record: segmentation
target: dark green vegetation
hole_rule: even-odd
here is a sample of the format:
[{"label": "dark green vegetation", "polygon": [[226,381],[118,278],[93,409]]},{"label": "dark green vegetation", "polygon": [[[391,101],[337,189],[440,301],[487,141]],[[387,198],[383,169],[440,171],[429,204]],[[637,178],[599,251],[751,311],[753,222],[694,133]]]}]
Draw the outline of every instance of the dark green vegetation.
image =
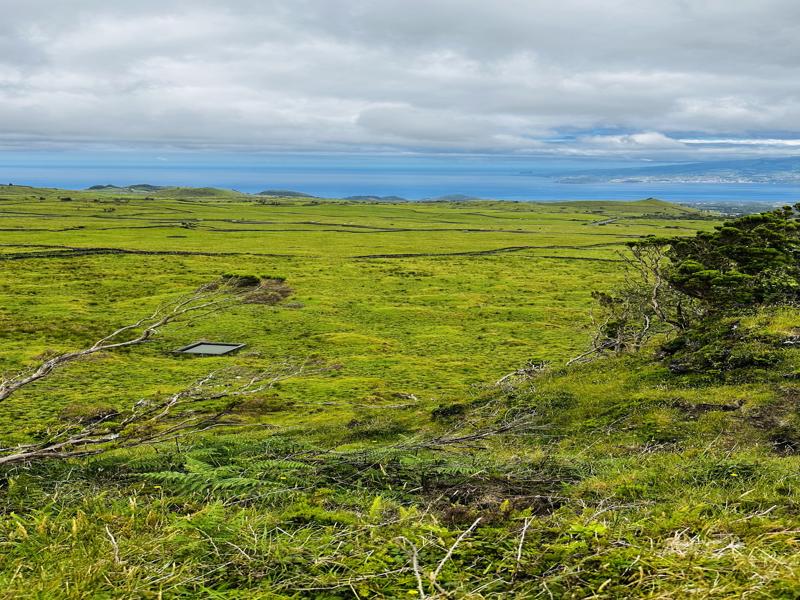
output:
[{"label": "dark green vegetation", "polygon": [[669,279],[672,286],[685,295],[705,303],[711,312],[740,308],[757,304],[791,303],[800,300],[800,263],[798,259],[798,246],[800,242],[800,225],[797,219],[800,203],[796,208],[788,207],[766,213],[750,215],[732,221],[714,231],[672,243],[669,255],[675,267]]},{"label": "dark green vegetation", "polygon": [[[528,204],[486,202],[393,204],[257,198],[211,190],[163,190],[149,199],[105,190],[80,193],[14,188],[0,189],[0,372],[19,370],[45,354],[79,348],[220,276],[250,285],[265,278],[292,290],[278,302],[250,303],[168,326],[147,343],[69,364],[0,404],[0,447],[29,442],[78,420],[90,422],[149,398],[163,398],[220,366],[261,369],[292,359],[326,364],[326,370],[283,381],[234,410],[236,425],[170,441],[70,461],[44,461],[3,469],[0,486],[0,597],[328,598],[703,597],[793,598],[800,594],[799,534],[800,360],[797,355],[800,319],[784,293],[777,307],[758,303],[703,312],[668,338],[663,328],[641,350],[566,368],[560,366],[586,346],[593,289],[615,298],[633,289],[617,251],[649,234],[664,237],[713,230],[714,222],[695,211],[656,202]],[[190,359],[174,356],[171,350],[203,338],[249,344],[236,356]],[[498,378],[530,362],[531,368],[494,386]],[[684,255],[701,264],[710,254],[700,248]],[[787,242],[785,256],[797,258],[797,246]],[[730,271],[730,262],[702,268]]]}]

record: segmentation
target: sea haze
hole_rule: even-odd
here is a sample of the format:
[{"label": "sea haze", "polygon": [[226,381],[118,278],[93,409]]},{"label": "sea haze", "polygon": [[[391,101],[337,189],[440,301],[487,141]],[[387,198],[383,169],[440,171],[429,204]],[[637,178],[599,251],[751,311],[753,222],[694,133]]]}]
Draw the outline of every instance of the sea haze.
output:
[{"label": "sea haze", "polygon": [[[294,154],[94,152],[0,152],[0,182],[46,187],[80,189],[99,184],[130,185],[140,183],[199,187],[212,186],[254,193],[267,189],[295,190],[317,196],[333,198],[360,195],[399,196],[413,200],[458,193],[477,197],[516,200],[635,199],[653,196],[670,201],[762,201],[770,203],[797,201],[800,197],[800,182],[687,181],[673,175],[682,172],[680,166],[640,161],[459,155]],[[628,173],[651,174],[662,173],[669,176],[618,181]],[[702,170],[695,164],[685,166],[685,171],[695,174]],[[727,172],[736,172],[736,162],[732,160]]]}]

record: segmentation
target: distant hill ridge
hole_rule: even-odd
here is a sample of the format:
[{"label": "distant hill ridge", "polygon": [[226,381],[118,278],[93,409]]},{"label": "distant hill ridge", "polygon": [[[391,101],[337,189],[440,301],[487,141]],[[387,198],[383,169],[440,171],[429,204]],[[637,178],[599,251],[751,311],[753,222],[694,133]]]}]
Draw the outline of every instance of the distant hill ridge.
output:
[{"label": "distant hill ridge", "polygon": [[360,201],[383,202],[408,202],[409,200],[403,197],[391,195],[387,196],[371,195],[356,195],[352,196],[348,196],[343,198],[343,200]]},{"label": "distant hill ridge", "polygon": [[316,196],[301,192],[289,190],[265,190],[255,194],[260,196],[277,197],[284,197],[288,198],[292,197],[307,198],[315,198]]},{"label": "distant hill ridge", "polygon": [[111,184],[107,184],[103,185],[94,185],[86,189],[92,191],[104,191],[102,190],[116,191],[151,192],[163,190],[169,188],[165,186],[159,186],[148,184],[137,184],[126,186],[119,186]]},{"label": "distant hill ridge", "polygon": [[219,196],[226,197],[242,195],[242,193],[234,190],[210,187],[161,186],[149,184],[136,184],[128,186],[119,186],[111,184],[106,184],[102,185],[94,185],[85,189],[88,191],[109,191],[119,193],[147,193],[162,198],[205,197],[212,197]]},{"label": "distant hill ridge", "polygon": [[453,194],[449,194],[436,197],[426,198],[425,197],[424,201],[444,202],[465,202],[470,201],[485,200],[483,198],[457,193]]}]

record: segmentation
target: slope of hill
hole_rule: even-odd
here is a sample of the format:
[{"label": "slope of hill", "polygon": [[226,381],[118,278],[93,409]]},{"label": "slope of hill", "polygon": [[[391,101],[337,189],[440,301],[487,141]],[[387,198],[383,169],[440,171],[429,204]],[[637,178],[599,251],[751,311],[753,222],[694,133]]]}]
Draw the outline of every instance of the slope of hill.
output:
[{"label": "slope of hill", "polygon": [[405,198],[398,196],[388,196],[366,195],[358,195],[354,196],[349,196],[342,198],[345,200],[357,201],[380,202],[408,202],[409,200]]},{"label": "slope of hill", "polygon": [[[384,204],[291,200],[272,206],[235,193],[119,198],[106,193],[3,188],[0,198],[0,373],[18,373],[65,351],[81,348],[218,278],[281,282],[279,304],[260,298],[170,324],[144,344],[105,352],[65,365],[0,403],[0,449],[36,444],[59,432],[83,433],[178,396],[213,373],[224,385],[166,422],[146,421],[136,433],[143,437],[203,414],[220,412],[225,425],[81,458],[0,465],[0,587],[8,597],[75,597],[362,598],[641,597],[795,597],[799,592],[800,415],[800,319],[795,305],[762,305],[743,312],[726,311],[717,327],[669,349],[661,331],[642,350],[565,367],[593,338],[590,311],[603,322],[590,294],[631,284],[618,253],[630,242],[656,236],[713,232],[716,222],[705,213],[660,202],[519,204],[488,202]],[[184,358],[173,351],[200,339],[247,344],[238,354],[205,358]],[[263,371],[278,379],[238,404],[229,390]],[[763,268],[753,276],[773,294],[787,278],[765,278]]]},{"label": "slope of hill", "polygon": [[86,189],[89,191],[107,191],[130,192],[152,192],[167,189],[167,187],[148,184],[136,184],[122,187],[110,184],[104,185],[94,185]]},{"label": "slope of hill", "polygon": [[288,190],[265,190],[255,194],[261,196],[278,197],[291,198],[315,198],[312,195],[300,192]]},{"label": "slope of hill", "polygon": [[152,194],[157,197],[170,198],[219,198],[244,197],[246,195],[236,191],[224,189],[208,187],[172,187],[168,188],[163,188]]}]

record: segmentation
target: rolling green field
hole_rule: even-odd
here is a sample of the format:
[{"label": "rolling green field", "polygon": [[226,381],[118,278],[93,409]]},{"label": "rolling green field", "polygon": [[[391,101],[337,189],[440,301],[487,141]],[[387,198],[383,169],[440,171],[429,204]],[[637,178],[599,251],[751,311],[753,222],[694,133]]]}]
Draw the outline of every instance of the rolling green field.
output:
[{"label": "rolling green field", "polygon": [[[227,427],[86,458],[0,466],[0,598],[437,598],[797,598],[800,594],[800,461],[800,364],[796,344],[800,331],[797,306],[760,307],[729,324],[736,335],[713,340],[741,366],[718,372],[678,373],[656,354],[657,346],[566,368],[588,345],[594,290],[610,290],[626,278],[619,253],[642,236],[692,235],[719,224],[714,216],[657,201],[542,203],[481,202],[389,204],[262,198],[227,191],[176,189],[146,194],[49,190],[0,187],[0,372],[15,372],[60,352],[80,348],[225,274],[283,279],[293,293],[277,305],[247,304],[169,324],[146,344],[96,354],[65,366],[0,403],[0,449],[43,439],[62,428],[177,392],[211,371],[234,366],[256,372],[290,360],[324,364],[324,371],[288,379],[241,405]],[[247,344],[239,353],[215,358],[181,358],[173,350],[202,339]],[[537,375],[499,386],[494,382],[531,361],[551,364]]]},{"label": "rolling green field", "polygon": [[[532,358],[559,362],[579,352],[585,344],[591,290],[608,288],[620,275],[617,255],[625,242],[652,233],[691,232],[714,223],[692,210],[657,202],[536,204],[490,203],[388,205],[309,201],[263,204],[232,194],[191,197],[189,189],[177,198],[146,199],[139,195],[50,192],[11,187],[0,190],[0,331],[2,336],[1,371],[12,370],[46,351],[78,348],[144,315],[159,304],[226,273],[283,276],[295,293],[281,308],[247,306],[164,333],[146,347],[75,366],[20,396],[0,419],[0,440],[16,442],[72,402],[128,403],[131,399],[182,386],[217,363],[255,365],[291,358],[319,357],[342,366],[335,373],[286,385],[281,397],[294,408],[269,416],[270,422],[302,425],[312,416],[339,422],[383,406],[407,405],[401,409],[413,421],[419,409],[460,400],[474,387],[490,383]],[[237,356],[199,361],[177,359],[170,351],[199,339],[247,343],[247,349]],[[418,398],[413,402],[397,400],[408,395]]]}]

